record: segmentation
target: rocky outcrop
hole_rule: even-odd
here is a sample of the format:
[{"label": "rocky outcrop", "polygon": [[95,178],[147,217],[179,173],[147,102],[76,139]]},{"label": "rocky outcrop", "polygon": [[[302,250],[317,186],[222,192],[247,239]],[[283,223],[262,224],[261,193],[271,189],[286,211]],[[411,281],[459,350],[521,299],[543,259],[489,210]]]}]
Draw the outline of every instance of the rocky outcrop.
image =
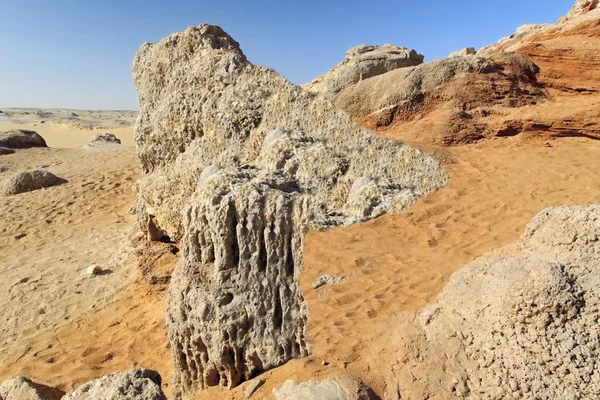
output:
[{"label": "rocky outcrop", "polygon": [[[600,205],[568,207],[552,207],[542,211],[530,221],[520,241],[483,256],[453,275],[434,303],[417,313],[416,323],[425,339],[421,342],[409,337],[410,328],[400,325],[397,346],[408,351],[402,356],[404,361],[395,367],[391,387],[397,387],[401,398],[423,398],[429,393],[439,393],[439,399],[464,398],[495,399],[507,398],[572,399],[595,398],[600,391],[600,337],[598,323],[600,304]],[[418,383],[410,374],[411,369],[420,371]]]},{"label": "rocky outcrop", "polygon": [[64,182],[64,181],[48,171],[42,170],[34,170],[30,171],[22,171],[13,174],[0,183],[0,195],[8,196],[40,189],[59,184]]},{"label": "rocky outcrop", "polygon": [[436,159],[416,149],[377,137],[354,123],[326,99],[306,92],[269,69],[249,63],[236,42],[218,27],[204,24],[167,37],[157,44],[145,44],[137,53],[132,70],[139,95],[140,113],[136,128],[137,149],[144,174],[138,185],[139,200],[136,209],[141,226],[151,238],[181,241],[181,259],[173,274],[168,298],[167,323],[175,364],[173,387],[175,396],[190,398],[195,391],[214,385],[233,386],[291,358],[306,355],[310,351],[306,338],[306,306],[297,284],[302,265],[303,234],[311,227],[328,227],[370,219],[387,212],[397,212],[410,206],[421,196],[446,184],[447,177]]},{"label": "rocky outcrop", "polygon": [[119,372],[104,376],[87,383],[81,386],[75,390],[66,394],[61,400],[167,400],[161,389],[161,377],[158,372],[146,369],[137,369],[135,370]]},{"label": "rocky outcrop", "polygon": [[576,0],[576,2],[569,12],[565,18],[568,19],[577,17],[599,8],[599,0]]},{"label": "rocky outcrop", "polygon": [[466,57],[451,57],[430,62],[415,67],[396,70],[353,85],[340,92],[335,99],[335,104],[349,113],[365,125],[373,129],[394,126],[398,127],[425,118],[430,114],[435,115],[435,123],[444,125],[436,129],[419,128],[420,134],[426,141],[441,145],[449,145],[469,142],[494,135],[493,129],[489,129],[484,120],[489,114],[489,108],[494,106],[513,107],[533,104],[544,99],[546,95],[536,82],[536,74],[540,71],[536,65],[521,55],[513,53],[506,53],[490,59],[474,55]]},{"label": "rocky outcrop", "polygon": [[7,400],[60,400],[65,392],[36,383],[24,377],[19,376],[4,381],[0,386],[0,399]]},{"label": "rocky outcrop", "polygon": [[0,147],[17,148],[44,147],[47,147],[45,140],[35,131],[19,129],[4,132],[0,132]]},{"label": "rocky outcrop", "polygon": [[350,49],[346,53],[346,57],[344,61],[324,75],[303,86],[307,90],[312,92],[323,93],[327,95],[334,95],[338,92],[360,81],[400,68],[404,68],[421,64],[425,57],[419,54],[415,50],[388,44],[381,46],[376,46],[363,44]]},{"label": "rocky outcrop", "polygon": [[466,56],[478,54],[474,47],[468,47],[461,50],[450,53],[449,57],[453,57]]},{"label": "rocky outcrop", "polygon": [[327,379],[319,383],[313,381],[309,381],[296,384],[293,380],[289,380],[284,383],[280,389],[273,389],[273,394],[276,400],[373,400],[377,398],[369,388],[361,381],[355,378],[348,376]]},{"label": "rocky outcrop", "polygon": [[104,134],[100,134],[96,135],[92,141],[85,146],[88,147],[93,147],[105,145],[119,145],[121,144],[121,140],[117,138],[114,134],[110,133],[106,133]]}]

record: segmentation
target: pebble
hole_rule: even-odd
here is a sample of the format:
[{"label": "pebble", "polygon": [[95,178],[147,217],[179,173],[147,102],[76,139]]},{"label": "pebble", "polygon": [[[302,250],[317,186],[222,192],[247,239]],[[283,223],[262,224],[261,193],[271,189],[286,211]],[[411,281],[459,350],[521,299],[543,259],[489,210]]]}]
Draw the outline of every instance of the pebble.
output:
[{"label": "pebble", "polygon": [[102,268],[94,263],[87,268],[87,274],[90,275],[97,275],[101,273],[102,272]]},{"label": "pebble", "polygon": [[259,387],[263,385],[265,381],[262,379],[254,379],[256,380],[252,380],[248,386],[245,391],[245,397],[250,398]]}]

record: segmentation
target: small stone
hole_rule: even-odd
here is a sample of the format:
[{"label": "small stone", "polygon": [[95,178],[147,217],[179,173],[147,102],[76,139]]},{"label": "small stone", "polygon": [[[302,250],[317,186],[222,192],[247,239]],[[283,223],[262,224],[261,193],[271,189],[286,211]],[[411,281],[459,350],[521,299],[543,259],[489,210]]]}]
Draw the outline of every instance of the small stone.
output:
[{"label": "small stone", "polygon": [[87,271],[88,275],[97,275],[101,273],[102,272],[102,268],[94,263],[87,268]]},{"label": "small stone", "polygon": [[262,379],[254,379],[256,380],[252,380],[248,386],[245,391],[245,395],[248,399],[249,398],[253,395],[258,388],[263,385],[265,381]]},{"label": "small stone", "polygon": [[16,235],[13,237],[17,240],[19,240],[25,237],[26,236],[28,236],[24,233],[20,233]]},{"label": "small stone", "polygon": [[329,364],[326,360],[322,360],[321,363],[322,366],[327,366]]}]

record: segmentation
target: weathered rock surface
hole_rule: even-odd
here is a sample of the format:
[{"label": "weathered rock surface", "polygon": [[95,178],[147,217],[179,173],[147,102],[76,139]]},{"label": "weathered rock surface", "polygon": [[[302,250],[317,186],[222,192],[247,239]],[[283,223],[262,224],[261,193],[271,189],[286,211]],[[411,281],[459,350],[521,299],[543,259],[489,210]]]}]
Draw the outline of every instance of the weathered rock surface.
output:
[{"label": "weathered rock surface", "polygon": [[328,379],[318,383],[311,380],[297,384],[292,380],[287,380],[280,389],[273,389],[273,394],[276,400],[366,400],[375,399],[368,387],[362,382],[354,378],[346,376],[336,378]]},{"label": "weathered rock surface", "polygon": [[48,171],[42,170],[33,170],[31,171],[23,171],[15,173],[4,180],[0,185],[0,194],[6,196],[32,191],[55,185],[64,181]]},{"label": "weathered rock surface", "polygon": [[139,199],[136,210],[142,228],[153,238],[166,237],[181,242],[181,259],[172,277],[168,301],[167,324],[175,361],[173,388],[175,397],[191,397],[195,391],[214,385],[234,386],[264,370],[310,352],[305,333],[307,309],[296,282],[302,266],[303,235],[308,228],[349,224],[408,208],[421,196],[446,184],[447,177],[436,159],[408,146],[380,138],[354,124],[346,113],[338,110],[323,97],[307,93],[269,69],[249,63],[235,41],[218,27],[204,24],[170,36],[155,44],[146,44],[138,51],[132,69],[138,90],[140,113],[136,128],[137,149],[144,174],[138,185]]},{"label": "weathered rock surface", "polygon": [[47,147],[45,140],[35,131],[19,129],[4,132],[0,132],[0,147],[17,148],[44,147]]},{"label": "weathered rock surface", "polygon": [[346,53],[346,57],[344,61],[324,75],[303,86],[307,90],[312,92],[328,94],[332,95],[360,81],[400,68],[410,67],[421,64],[424,60],[424,56],[419,54],[414,50],[389,44],[378,46],[363,44],[350,49]]},{"label": "weathered rock surface", "polygon": [[29,379],[19,376],[4,381],[0,386],[0,399],[7,400],[59,400],[65,392],[39,384],[33,382]]},{"label": "weathered rock surface", "polygon": [[369,127],[378,128],[408,123],[424,118],[430,113],[447,113],[442,116],[436,115],[436,121],[445,124],[438,137],[433,135],[435,131],[423,133],[431,136],[430,142],[443,145],[458,144],[480,139],[491,133],[483,120],[489,113],[485,110],[493,106],[514,107],[533,104],[544,99],[546,95],[536,82],[536,75],[539,71],[537,66],[521,55],[512,53],[506,53],[491,59],[474,55],[466,57],[451,57],[430,62],[415,67],[399,69],[358,83],[340,92],[335,99],[335,104]]},{"label": "weathered rock surface", "polygon": [[477,54],[477,51],[472,47],[468,47],[461,50],[450,53],[449,57],[468,56]]},{"label": "weathered rock surface", "polygon": [[[600,329],[598,323],[600,304],[600,205],[571,207],[554,207],[544,210],[532,219],[520,241],[481,257],[472,264],[454,274],[434,304],[420,311],[417,320],[426,340],[418,346],[418,357],[413,357],[414,365],[399,366],[393,376],[407,376],[408,380],[397,384],[402,398],[420,398],[418,385],[432,376],[429,386],[424,393],[436,393],[439,399],[460,398],[499,399],[503,398],[576,399],[595,398],[600,391]],[[410,383],[409,369],[421,371],[422,381]],[[403,330],[400,342],[405,341],[407,330]]]},{"label": "weathered rock surface", "polygon": [[89,143],[85,146],[88,147],[92,147],[104,145],[119,145],[121,144],[121,140],[117,138],[114,134],[110,133],[106,133],[104,134],[100,134],[96,135],[94,139]]},{"label": "weathered rock surface", "polygon": [[161,389],[161,377],[158,372],[146,369],[137,369],[135,370],[118,372],[96,379],[81,386],[75,390],[66,394],[61,400],[167,400]]},{"label": "weathered rock surface", "polygon": [[591,11],[599,8],[599,0],[576,0],[576,2],[567,15],[565,19],[574,18],[587,13]]}]

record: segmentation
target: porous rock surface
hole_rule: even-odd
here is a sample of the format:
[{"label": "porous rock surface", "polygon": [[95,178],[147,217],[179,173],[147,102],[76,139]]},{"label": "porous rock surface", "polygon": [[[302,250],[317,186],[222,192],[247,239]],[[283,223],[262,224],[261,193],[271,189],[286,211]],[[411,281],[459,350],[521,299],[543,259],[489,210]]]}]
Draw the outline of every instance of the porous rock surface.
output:
[{"label": "porous rock surface", "polygon": [[297,384],[294,380],[288,380],[278,389],[273,389],[273,394],[276,400],[368,400],[377,398],[372,396],[372,393],[366,385],[361,381],[355,378],[348,376],[339,377],[327,379],[321,382],[308,381]]},{"label": "porous rock surface", "polygon": [[6,379],[0,386],[0,399],[7,400],[60,400],[64,392],[59,390],[35,383],[29,379],[21,376]]},{"label": "porous rock surface", "polygon": [[419,54],[413,49],[387,44],[380,46],[363,44],[348,50],[344,61],[324,75],[303,86],[308,91],[327,94],[334,94],[362,80],[370,78],[399,68],[403,68],[423,64],[424,56]]},{"label": "porous rock surface", "polygon": [[161,377],[158,372],[146,369],[137,369],[135,370],[118,372],[98,378],[79,387],[75,390],[66,394],[61,400],[163,400],[167,400],[161,389]]},{"label": "porous rock surface", "polygon": [[133,73],[138,90],[140,113],[136,127],[136,145],[144,174],[138,184],[139,201],[136,208],[141,227],[155,240],[161,237],[181,242],[181,259],[172,276],[167,307],[167,326],[174,356],[173,396],[191,398],[196,391],[215,385],[234,386],[264,370],[309,353],[306,337],[306,305],[296,282],[302,266],[303,239],[307,229],[353,223],[410,207],[420,196],[446,184],[447,176],[435,158],[408,146],[380,138],[356,125],[347,114],[337,109],[326,99],[300,89],[269,69],[248,63],[237,42],[218,27],[204,24],[141,47],[134,60]]},{"label": "porous rock surface", "polygon": [[62,180],[50,172],[43,170],[32,170],[30,171],[21,171],[13,174],[0,183],[0,195],[8,196],[40,189],[58,184]]},{"label": "porous rock surface", "polygon": [[0,132],[0,147],[17,148],[44,147],[47,147],[45,140],[35,131],[20,129],[17,129],[4,132]]},{"label": "porous rock surface", "polygon": [[540,213],[529,223],[521,241],[482,257],[466,268],[454,274],[436,302],[420,313],[419,320],[430,344],[446,356],[442,368],[446,371],[455,371],[451,391],[455,397],[478,399],[529,398],[542,399],[594,399],[600,392],[600,328],[598,322],[600,307],[600,205],[588,206],[548,208]]}]

